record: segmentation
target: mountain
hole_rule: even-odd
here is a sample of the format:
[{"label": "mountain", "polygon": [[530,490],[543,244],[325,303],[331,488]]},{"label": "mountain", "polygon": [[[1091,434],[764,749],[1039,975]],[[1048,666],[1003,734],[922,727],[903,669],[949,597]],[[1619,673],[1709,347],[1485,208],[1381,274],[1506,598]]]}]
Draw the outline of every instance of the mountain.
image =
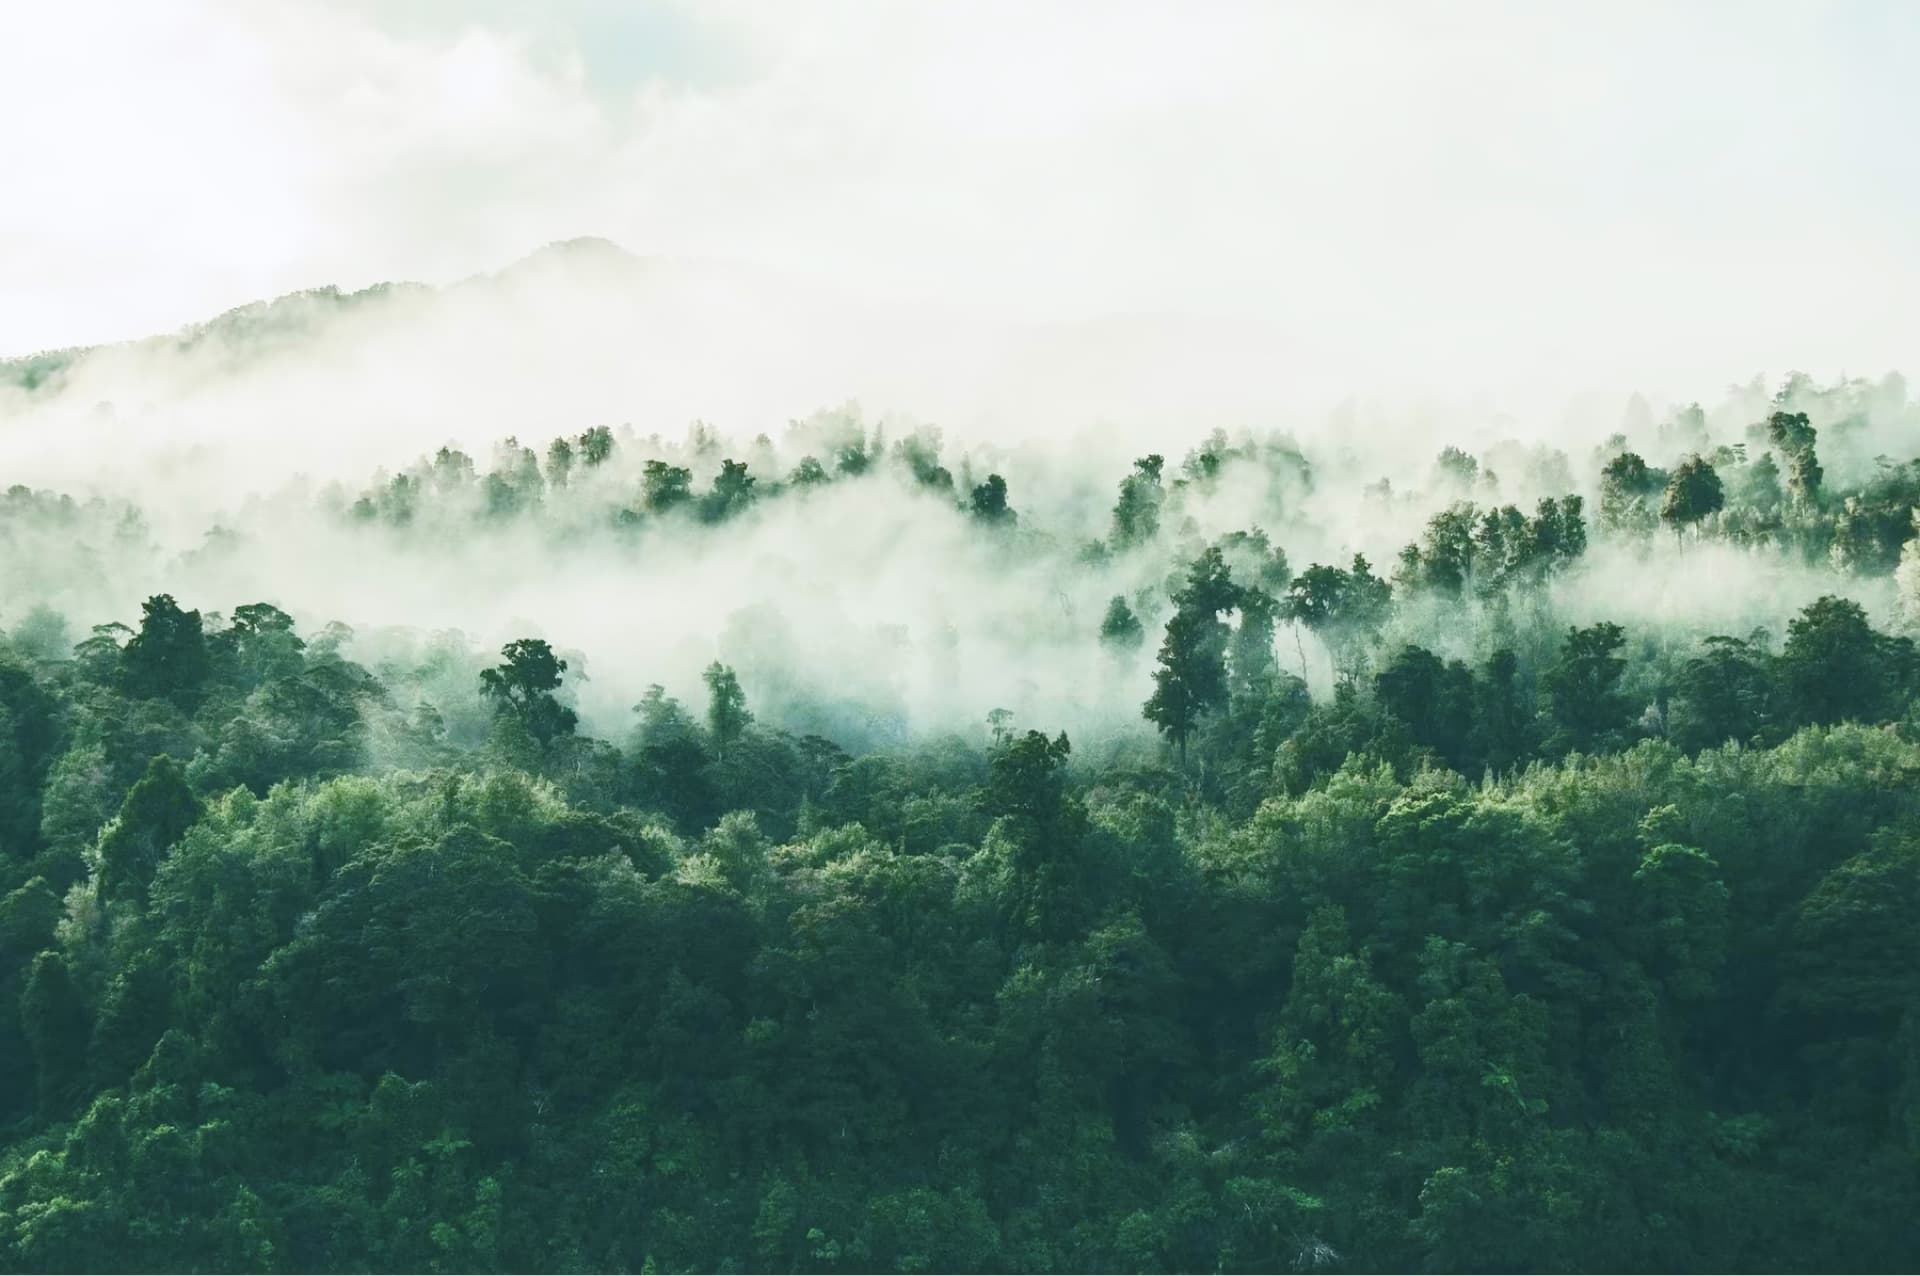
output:
[{"label": "mountain", "polygon": [[115,355],[153,356],[192,356],[213,350],[227,368],[299,346],[342,317],[398,303],[420,301],[445,293],[456,295],[560,270],[578,276],[598,274],[638,278],[643,260],[605,238],[585,237],[550,244],[495,273],[475,275],[444,290],[412,281],[381,282],[355,291],[325,285],[243,305],[173,333],[127,341],[57,349],[0,359],[0,387],[11,386],[36,394],[59,393],[80,364]]},{"label": "mountain", "polygon": [[954,314],[925,299],[869,300],[833,285],[738,262],[637,255],[603,238],[554,243],[499,269],[440,286],[396,281],[354,291],[324,286],[237,308],[169,335],[0,360],[0,463],[40,474],[54,469],[50,438],[60,437],[64,475],[89,473],[106,458],[134,469],[214,448],[225,466],[247,451],[318,477],[357,473],[450,443],[478,447],[509,435],[538,440],[604,423],[675,435],[698,419],[748,439],[821,409],[857,401],[869,415],[934,422],[976,442],[1099,437],[1120,452],[1143,440],[1279,422],[1282,394],[1301,399],[1301,376],[1272,373],[1289,339],[1251,324],[1149,314],[1063,322],[1028,319],[1011,298],[1004,314]]}]

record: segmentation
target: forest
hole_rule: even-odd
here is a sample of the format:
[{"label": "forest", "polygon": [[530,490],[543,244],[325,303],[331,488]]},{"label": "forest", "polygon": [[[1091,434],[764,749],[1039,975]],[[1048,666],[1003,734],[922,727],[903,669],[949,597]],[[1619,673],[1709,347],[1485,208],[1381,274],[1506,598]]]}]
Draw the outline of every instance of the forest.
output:
[{"label": "forest", "polygon": [[[1920,1264],[1920,414],[1901,378],[1819,384],[1799,374],[1711,407],[1630,405],[1618,433],[1569,449],[1500,440],[1421,453],[1387,477],[1368,439],[1223,432],[1118,464],[954,447],[935,429],[834,410],[747,441],[699,424],[674,441],[602,424],[476,458],[452,444],[384,471],[204,508],[166,488],[119,496],[16,485],[0,494],[0,1261],[5,1271],[1906,1271]],[[0,366],[20,395],[58,381],[66,357]],[[472,620],[460,628],[397,619],[410,603]]]}]

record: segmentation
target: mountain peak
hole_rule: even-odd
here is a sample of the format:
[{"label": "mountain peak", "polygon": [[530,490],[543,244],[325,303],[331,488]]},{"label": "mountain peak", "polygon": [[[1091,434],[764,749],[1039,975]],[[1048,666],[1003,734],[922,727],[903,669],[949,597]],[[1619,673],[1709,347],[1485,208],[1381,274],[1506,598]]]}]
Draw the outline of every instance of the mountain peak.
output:
[{"label": "mountain peak", "polygon": [[571,262],[611,262],[630,263],[640,261],[639,257],[615,242],[600,236],[582,236],[552,242],[521,259],[516,265],[525,265],[545,260],[565,260]]}]

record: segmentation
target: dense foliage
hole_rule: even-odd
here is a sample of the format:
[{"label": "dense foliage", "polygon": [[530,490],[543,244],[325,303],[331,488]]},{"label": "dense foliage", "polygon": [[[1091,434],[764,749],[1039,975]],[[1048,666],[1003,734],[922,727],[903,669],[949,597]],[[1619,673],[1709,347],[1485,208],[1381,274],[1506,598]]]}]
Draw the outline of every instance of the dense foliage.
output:
[{"label": "dense foliage", "polygon": [[[1913,644],[1850,598],[1857,581],[1912,577],[1913,462],[1836,483],[1792,385],[1740,446],[1711,447],[1685,412],[1660,434],[1685,451],[1663,472],[1620,443],[1530,511],[1487,501],[1480,461],[1450,449],[1435,470],[1446,500],[1386,576],[1361,555],[1298,566],[1258,528],[1197,538],[1186,495],[1244,470],[1284,501],[1314,481],[1303,454],[1279,443],[1210,441],[1173,474],[1156,454],[1122,478],[1108,535],[1079,551],[1084,572],[1138,560],[1159,584],[1115,596],[1083,635],[1086,661],[1139,662],[1137,730],[1080,741],[983,704],[984,731],[879,746],[811,731],[718,660],[692,708],[654,686],[617,739],[593,738],[571,699],[577,670],[544,639],[365,662],[342,626],[307,631],[264,601],[219,616],[164,593],[74,645],[50,611],[20,616],[0,653],[0,1265],[9,1270],[1911,1270],[1920,1256],[1920,673]],[[924,435],[886,450],[862,436],[773,480],[702,442],[706,470],[650,457],[616,503],[564,525],[627,536],[669,519],[706,527],[893,465],[983,539],[1033,537],[1034,511],[1000,473],[953,475]],[[1831,570],[1833,593],[1781,619],[1780,636],[1654,632],[1556,613],[1550,591],[1605,537],[1657,559],[1721,538]],[[535,452],[512,443],[487,475],[452,450],[336,508],[353,524],[515,520],[620,461],[615,436],[595,429]],[[82,507],[18,490],[4,502],[10,549]],[[1312,641],[1334,675],[1316,696],[1279,656]]]}]

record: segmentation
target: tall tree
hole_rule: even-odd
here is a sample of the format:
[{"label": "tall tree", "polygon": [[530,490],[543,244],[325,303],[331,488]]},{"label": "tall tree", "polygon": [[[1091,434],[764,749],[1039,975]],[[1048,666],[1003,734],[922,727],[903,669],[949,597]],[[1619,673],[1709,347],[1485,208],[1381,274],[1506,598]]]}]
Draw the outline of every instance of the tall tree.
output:
[{"label": "tall tree", "polygon": [[129,640],[122,654],[122,678],[128,695],[145,699],[168,699],[187,707],[197,700],[211,669],[200,612],[181,610],[173,596],[160,593],[145,600],[140,630]]},{"label": "tall tree", "polygon": [[1606,464],[1601,473],[1600,522],[1609,530],[1630,532],[1647,531],[1653,527],[1655,518],[1652,502],[1666,487],[1668,477],[1664,471],[1649,466],[1641,456],[1631,451],[1622,451]]},{"label": "tall tree", "polygon": [[986,480],[972,489],[968,503],[968,509],[972,516],[978,520],[995,526],[1009,526],[1017,521],[1017,516],[1008,503],[1008,491],[1005,479],[998,474],[989,474]]},{"label": "tall tree", "polygon": [[572,734],[578,722],[576,711],[561,704],[553,694],[561,685],[569,664],[555,655],[548,643],[540,639],[519,639],[502,646],[505,664],[481,671],[482,692],[495,702],[496,712],[513,716],[543,749],[559,736]]},{"label": "tall tree", "polygon": [[99,843],[99,890],[103,898],[131,898],[143,901],[164,856],[203,814],[203,806],[190,788],[178,763],[164,753],[151,760],[142,778],[129,790],[116,819],[102,831]]},{"label": "tall tree", "polygon": [[1910,663],[1911,644],[1905,640],[1888,640],[1873,630],[1858,602],[1830,595],[1816,600],[1791,621],[1779,663],[1789,708],[1798,724],[1825,724],[1848,720],[1871,722],[1891,717],[1901,706],[1894,696],[1904,664]]},{"label": "tall tree", "polygon": [[1696,454],[1690,457],[1675,470],[1667,485],[1661,511],[1661,518],[1677,531],[1696,524],[1724,507],[1725,497],[1722,481],[1713,466],[1704,458]]},{"label": "tall tree", "polygon": [[714,743],[716,756],[724,760],[730,747],[739,740],[754,718],[747,707],[744,693],[733,670],[716,660],[705,669],[702,676],[709,693],[707,723]]},{"label": "tall tree", "polygon": [[755,478],[748,473],[748,464],[727,458],[722,461],[722,468],[709,490],[701,500],[700,513],[704,521],[718,523],[744,512],[754,501]]},{"label": "tall tree", "polygon": [[1070,794],[1064,772],[1072,748],[1065,732],[1052,739],[1031,729],[996,746],[991,756],[986,802],[988,811],[1002,822],[1011,840],[1016,896],[1014,911],[1016,924],[1044,939],[1060,939],[1077,928],[1094,906],[1084,863],[1086,815],[1077,799]]},{"label": "tall tree", "polygon": [[1219,616],[1237,605],[1240,597],[1218,547],[1209,547],[1190,567],[1185,585],[1174,596],[1175,612],[1168,622],[1154,675],[1155,689],[1142,711],[1174,744],[1184,768],[1188,738],[1202,715],[1226,703],[1228,696],[1226,659],[1230,630]]},{"label": "tall tree", "polygon": [[1604,622],[1585,628],[1571,627],[1555,663],[1548,668],[1542,680],[1551,717],[1557,728],[1555,744],[1569,750],[1589,751],[1613,742],[1629,723],[1632,705],[1620,687],[1627,663],[1616,654],[1626,641],[1620,625]]},{"label": "tall tree", "polygon": [[1130,652],[1138,649],[1144,641],[1144,628],[1122,595],[1116,595],[1111,598],[1100,627],[1100,640],[1108,649],[1118,652]]},{"label": "tall tree", "polygon": [[572,471],[575,457],[573,444],[563,436],[552,439],[547,452],[546,474],[548,483],[555,488],[561,488],[567,485]]},{"label": "tall tree", "polygon": [[1342,678],[1350,681],[1357,677],[1364,662],[1364,648],[1384,626],[1392,610],[1392,591],[1387,582],[1374,574],[1365,556],[1356,553],[1348,570],[1316,563],[1294,579],[1281,608],[1286,618],[1311,630],[1325,643]]},{"label": "tall tree", "polygon": [[1676,684],[1669,733],[1674,742],[1690,752],[1722,745],[1729,741],[1750,742],[1769,724],[1772,716],[1772,674],[1766,652],[1748,641],[1716,634],[1705,640],[1703,652],[1687,661]]},{"label": "tall tree", "polygon": [[692,476],[689,470],[658,459],[646,461],[643,476],[643,502],[648,513],[665,514],[692,501],[691,483]]},{"label": "tall tree", "polygon": [[1165,459],[1157,453],[1135,460],[1134,471],[1121,480],[1118,498],[1112,514],[1111,543],[1116,552],[1153,540],[1159,531],[1161,510],[1165,497],[1161,478]]},{"label": "tall tree", "polygon": [[1272,595],[1255,586],[1239,590],[1237,602],[1239,620],[1233,631],[1228,651],[1231,694],[1237,697],[1259,697],[1270,689],[1277,671],[1277,663],[1274,652],[1275,624],[1280,607]]},{"label": "tall tree", "polygon": [[1815,451],[1818,433],[1805,412],[1776,411],[1769,418],[1766,429],[1769,441],[1788,461],[1787,489],[1794,500],[1803,505],[1817,502],[1824,473]]},{"label": "tall tree", "polygon": [[608,426],[600,425],[591,428],[578,437],[578,458],[588,468],[598,467],[609,460],[614,450],[614,438]]},{"label": "tall tree", "polygon": [[1173,742],[1184,768],[1188,738],[1203,714],[1227,702],[1225,655],[1228,628],[1213,616],[1178,608],[1168,622],[1153,676],[1155,687],[1142,712]]}]

